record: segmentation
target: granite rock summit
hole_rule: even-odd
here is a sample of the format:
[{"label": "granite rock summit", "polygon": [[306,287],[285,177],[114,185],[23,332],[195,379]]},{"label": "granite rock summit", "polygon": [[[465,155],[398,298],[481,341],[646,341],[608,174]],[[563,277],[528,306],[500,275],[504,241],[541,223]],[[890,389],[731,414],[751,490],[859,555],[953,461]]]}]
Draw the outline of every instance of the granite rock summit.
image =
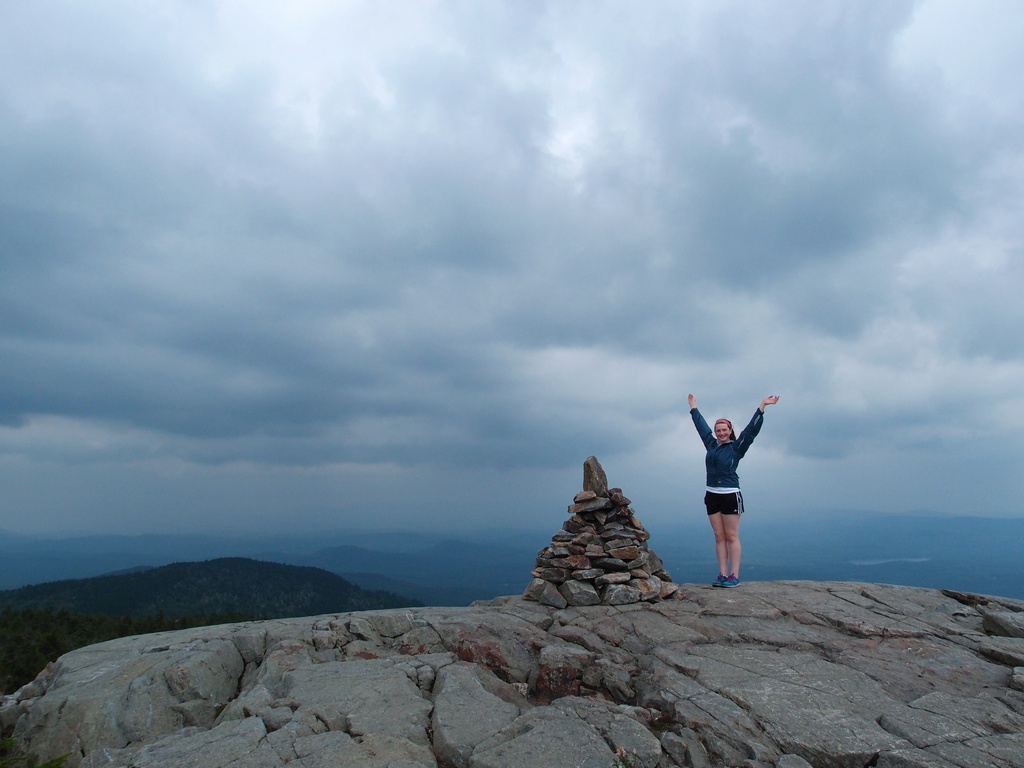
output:
[{"label": "granite rock summit", "polygon": [[337,768],[536,768],[540,766],[611,768],[616,749],[644,768],[743,766],[747,768],[1012,768],[1024,763],[1024,602],[972,594],[860,583],[748,582],[735,591],[679,585],[681,599],[557,607],[515,596],[459,608],[399,609],[225,625],[119,639],[70,652],[0,706],[2,730],[41,759],[66,754],[70,768],[246,768]]}]

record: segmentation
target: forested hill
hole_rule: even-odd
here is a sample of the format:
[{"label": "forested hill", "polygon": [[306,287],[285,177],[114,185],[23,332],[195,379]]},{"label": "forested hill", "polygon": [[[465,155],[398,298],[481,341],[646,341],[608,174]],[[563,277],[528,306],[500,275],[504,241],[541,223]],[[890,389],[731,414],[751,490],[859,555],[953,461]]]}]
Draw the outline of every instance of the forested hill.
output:
[{"label": "forested hill", "polygon": [[287,565],[244,558],[222,558],[198,562],[181,562],[133,572],[45,583],[0,592],[0,607],[66,610],[82,613],[140,617],[162,614],[168,618],[201,614],[240,614],[261,618],[280,618],[362,610],[372,610],[420,605],[418,601],[387,592],[365,590],[328,571],[319,568]]}]

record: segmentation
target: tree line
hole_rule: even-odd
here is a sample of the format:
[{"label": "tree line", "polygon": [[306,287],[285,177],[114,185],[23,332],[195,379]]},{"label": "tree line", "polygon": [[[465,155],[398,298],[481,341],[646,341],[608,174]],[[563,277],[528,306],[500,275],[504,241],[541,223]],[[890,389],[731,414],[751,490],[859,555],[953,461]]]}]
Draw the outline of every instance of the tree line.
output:
[{"label": "tree line", "polygon": [[258,617],[240,613],[217,613],[168,617],[161,611],[142,617],[72,612],[66,609],[18,608],[7,606],[0,610],[0,695],[11,693],[32,680],[51,662],[71,650],[104,641],[132,635],[251,620]]}]

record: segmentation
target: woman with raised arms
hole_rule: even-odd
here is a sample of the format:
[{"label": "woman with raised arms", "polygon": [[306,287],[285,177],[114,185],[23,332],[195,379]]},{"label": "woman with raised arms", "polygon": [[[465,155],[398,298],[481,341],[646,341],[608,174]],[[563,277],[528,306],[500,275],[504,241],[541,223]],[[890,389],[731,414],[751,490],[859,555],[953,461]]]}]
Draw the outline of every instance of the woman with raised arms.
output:
[{"label": "woman with raised arms", "polygon": [[719,573],[712,585],[719,587],[737,587],[740,583],[739,575],[742,549],[739,538],[740,517],[744,510],[736,467],[761,429],[765,407],[778,403],[779,395],[768,395],[760,404],[750,421],[737,438],[729,419],[719,418],[711,429],[697,408],[696,396],[689,394],[690,413],[698,433],[706,448],[706,491],[704,499],[708,517],[714,532]]}]

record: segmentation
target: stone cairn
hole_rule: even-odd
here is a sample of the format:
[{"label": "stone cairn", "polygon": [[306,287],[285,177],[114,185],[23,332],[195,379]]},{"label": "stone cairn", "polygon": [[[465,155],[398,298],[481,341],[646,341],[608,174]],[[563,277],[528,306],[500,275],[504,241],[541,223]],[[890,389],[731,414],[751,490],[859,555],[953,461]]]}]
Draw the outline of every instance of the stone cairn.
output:
[{"label": "stone cairn", "polygon": [[569,518],[552,538],[551,545],[539,551],[531,582],[524,592],[524,598],[559,608],[602,604],[619,605],[681,597],[678,585],[673,583],[661,560],[647,545],[650,535],[630,507],[630,501],[619,488],[609,489],[606,474],[596,457],[591,456],[584,463],[583,490],[574,497],[574,503],[568,507]]}]

